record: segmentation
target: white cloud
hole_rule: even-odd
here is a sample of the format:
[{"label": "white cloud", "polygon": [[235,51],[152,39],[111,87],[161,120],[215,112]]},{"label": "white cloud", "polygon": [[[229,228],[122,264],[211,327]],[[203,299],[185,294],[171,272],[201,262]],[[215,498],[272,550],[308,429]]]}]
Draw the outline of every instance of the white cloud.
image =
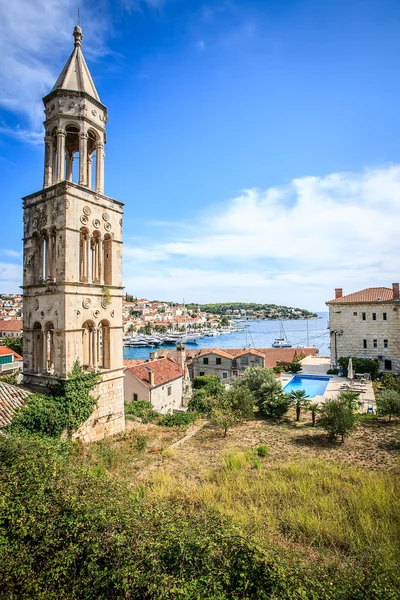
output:
[{"label": "white cloud", "polygon": [[[0,107],[24,120],[23,125],[18,125],[15,129],[8,124],[3,124],[2,132],[35,144],[42,135],[43,107],[40,99],[50,91],[73,48],[72,32],[77,20],[77,8],[83,4],[80,0],[14,0],[0,2],[0,78],[1,82],[0,95]],[[81,22],[84,34],[84,54],[91,59],[111,53],[106,44],[106,39],[112,29],[111,5],[102,0],[97,0],[95,6],[90,7],[90,1],[86,2],[81,13]],[[142,0],[135,2],[130,2],[124,7],[125,0],[118,0],[123,9],[144,3],[157,9],[163,3],[159,0]]]},{"label": "white cloud", "polygon": [[22,253],[21,251],[17,251],[10,249],[0,249],[1,253],[12,258],[20,259],[22,255]]},{"label": "white cloud", "polygon": [[[334,287],[344,287],[347,292],[371,286],[382,285],[389,286],[398,279],[398,258],[400,251],[400,240],[398,234],[398,219],[400,212],[400,165],[366,170],[361,173],[337,173],[324,177],[306,177],[293,180],[289,185],[262,191],[254,189],[247,190],[232,200],[219,206],[186,227],[197,234],[182,236],[181,232],[163,244],[149,244],[147,248],[141,245],[138,262],[127,267],[127,285],[140,294],[146,294],[149,285],[155,295],[162,296],[162,288],[172,294],[174,289],[191,290],[192,300],[238,299],[243,300],[268,300],[322,309],[324,300],[331,299]],[[163,260],[163,266],[156,265],[160,256]],[[145,274],[142,267],[147,262]],[[155,260],[153,267],[148,264]]]}]

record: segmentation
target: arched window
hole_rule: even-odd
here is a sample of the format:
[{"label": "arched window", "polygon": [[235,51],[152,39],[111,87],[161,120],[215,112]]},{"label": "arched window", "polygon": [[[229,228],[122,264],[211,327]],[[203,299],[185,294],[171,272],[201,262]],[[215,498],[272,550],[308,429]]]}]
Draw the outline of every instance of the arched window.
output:
[{"label": "arched window", "polygon": [[78,183],[79,177],[79,170],[76,165],[74,169],[75,155],[78,154],[79,156],[79,135],[80,131],[78,126],[72,125],[68,125],[65,130],[66,132],[65,150],[66,170],[66,180],[76,183]]},{"label": "arched window", "polygon": [[49,258],[48,253],[48,240],[47,231],[43,230],[40,237],[39,258],[39,281],[45,281],[47,276],[47,267]]},{"label": "arched window", "polygon": [[110,331],[110,325],[107,320],[103,320],[99,325],[100,340],[99,347],[99,358],[98,363],[101,368],[106,369],[111,368],[111,364]]},{"label": "arched window", "polygon": [[79,264],[79,278],[80,282],[88,282],[89,278],[89,250],[90,244],[89,231],[84,226],[80,231],[80,241]]},{"label": "arched window", "polygon": [[41,373],[43,369],[43,342],[42,327],[40,323],[36,322],[33,328],[33,372],[37,373]]},{"label": "arched window", "polygon": [[97,134],[93,130],[89,130],[88,134],[87,149],[88,162],[87,165],[87,186],[91,189],[96,189],[97,158],[96,148],[98,139]]},{"label": "arched window", "polygon": [[49,374],[54,374],[54,328],[53,323],[49,322],[44,326],[43,345],[43,371]]},{"label": "arched window", "polygon": [[91,321],[86,321],[82,327],[82,363],[85,369],[96,369],[98,362],[98,333],[96,329],[95,324]]},{"label": "arched window", "polygon": [[93,234],[91,241],[91,259],[92,283],[101,283],[101,246],[100,248],[101,241],[101,237],[100,232],[96,231]]},{"label": "arched window", "polygon": [[106,234],[104,237],[103,246],[103,258],[104,280],[104,284],[108,285],[112,285],[112,241],[110,235]]},{"label": "arched window", "polygon": [[52,141],[52,156],[51,160],[52,166],[52,183],[54,184],[57,180],[57,169],[58,165],[57,154],[57,128],[53,128],[51,135]]}]

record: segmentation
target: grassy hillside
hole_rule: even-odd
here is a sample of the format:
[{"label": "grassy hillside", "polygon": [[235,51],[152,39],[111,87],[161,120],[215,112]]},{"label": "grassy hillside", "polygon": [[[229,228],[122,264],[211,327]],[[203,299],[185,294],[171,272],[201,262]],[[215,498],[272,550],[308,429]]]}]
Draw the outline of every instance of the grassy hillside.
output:
[{"label": "grassy hillside", "polygon": [[[281,422],[256,420],[237,426],[224,439],[219,431],[208,425],[176,450],[169,447],[185,433],[181,430],[129,422],[126,434],[86,446],[75,444],[0,437],[0,598],[57,600],[130,598],[159,599],[294,599],[393,600],[400,597],[399,559],[400,555],[400,424],[389,424],[376,420],[361,420],[356,434],[343,444],[329,442],[319,428],[311,428],[307,413],[298,425],[291,414]],[[259,456],[256,449],[261,444],[268,449],[265,456]]]}]

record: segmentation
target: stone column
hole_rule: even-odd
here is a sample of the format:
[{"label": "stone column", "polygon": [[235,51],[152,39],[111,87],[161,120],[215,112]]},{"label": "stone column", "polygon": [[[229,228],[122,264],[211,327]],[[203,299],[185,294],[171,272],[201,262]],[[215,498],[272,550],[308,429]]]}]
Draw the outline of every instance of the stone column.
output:
[{"label": "stone column", "polygon": [[93,282],[99,283],[100,279],[99,264],[99,240],[96,236],[95,241],[95,250],[94,254],[95,266],[95,281]]},{"label": "stone column", "polygon": [[47,240],[46,247],[46,264],[45,275],[45,279],[51,279],[52,277],[52,261],[53,255],[52,257],[53,252],[52,251],[53,240],[51,235],[50,235]]},{"label": "stone column", "polygon": [[96,371],[98,363],[97,344],[97,329],[94,329],[92,333],[92,350],[93,362],[92,366]]},{"label": "stone column", "polygon": [[96,192],[104,193],[104,147],[103,143],[99,142],[96,145]]},{"label": "stone column", "polygon": [[57,181],[63,181],[65,178],[65,146],[66,132],[60,129],[57,132],[57,159],[58,157],[57,166]]},{"label": "stone column", "polygon": [[42,368],[42,372],[45,373],[47,372],[47,361],[48,341],[48,335],[47,331],[43,331],[43,346],[42,350],[43,350]]},{"label": "stone column", "polygon": [[98,363],[100,363],[100,367],[104,366],[102,365],[100,349],[100,329],[97,329],[97,351]]},{"label": "stone column", "polygon": [[45,136],[45,148],[44,171],[44,182],[43,187],[47,187],[52,185],[53,179],[53,172],[52,174],[53,166],[53,140],[51,136]]},{"label": "stone column", "polygon": [[89,234],[85,234],[84,243],[84,280],[85,282],[89,282],[89,274],[90,252],[90,238]]},{"label": "stone column", "polygon": [[66,177],[67,181],[72,181],[73,179],[73,167],[74,157],[68,154],[66,160]]},{"label": "stone column", "polygon": [[52,242],[51,263],[51,277],[54,282],[56,279],[56,236],[55,232],[52,236]]},{"label": "stone column", "polygon": [[79,139],[79,184],[83,186],[87,186],[87,143],[88,137],[87,133],[81,133]]},{"label": "stone column", "polygon": [[39,241],[39,282],[43,281],[44,277],[44,269],[45,261],[44,244],[45,242],[43,237],[41,237]]},{"label": "stone column", "polygon": [[91,190],[92,186],[92,157],[90,156],[88,156],[87,161],[87,185]]},{"label": "stone column", "polygon": [[93,336],[93,332],[92,328],[89,328],[88,333],[88,367],[92,369],[93,361],[93,341],[92,343]]}]

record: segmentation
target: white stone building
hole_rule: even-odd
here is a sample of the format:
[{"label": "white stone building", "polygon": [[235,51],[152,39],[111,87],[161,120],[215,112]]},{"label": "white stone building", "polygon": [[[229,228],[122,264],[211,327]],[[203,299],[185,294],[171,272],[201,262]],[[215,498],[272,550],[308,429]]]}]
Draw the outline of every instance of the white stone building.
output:
[{"label": "white stone building", "polygon": [[399,283],[394,283],[391,288],[380,287],[374,288],[369,288],[343,296],[343,291],[340,287],[335,290],[335,298],[326,303],[329,308],[329,324],[331,343],[331,363],[336,366],[340,357],[352,356],[377,360],[381,371],[400,373],[400,312]]},{"label": "white stone building", "polygon": [[52,90],[43,100],[45,108],[45,152],[43,189],[24,198],[23,342],[24,348],[23,384],[35,390],[45,391],[59,378],[66,378],[77,358],[86,370],[101,370],[102,380],[93,393],[99,397],[94,413],[78,432],[80,438],[90,441],[124,430],[122,331],[122,204],[104,194],[104,146],[106,139],[107,108],[102,104],[82,53],[82,30],[77,26],[74,30],[74,49]]},{"label": "white stone building", "polygon": [[168,414],[183,407],[184,374],[181,368],[172,360],[168,358],[163,358],[127,368],[125,372],[124,385],[124,391],[125,401],[129,402],[137,400],[146,400],[151,402],[153,409],[162,414]]}]

